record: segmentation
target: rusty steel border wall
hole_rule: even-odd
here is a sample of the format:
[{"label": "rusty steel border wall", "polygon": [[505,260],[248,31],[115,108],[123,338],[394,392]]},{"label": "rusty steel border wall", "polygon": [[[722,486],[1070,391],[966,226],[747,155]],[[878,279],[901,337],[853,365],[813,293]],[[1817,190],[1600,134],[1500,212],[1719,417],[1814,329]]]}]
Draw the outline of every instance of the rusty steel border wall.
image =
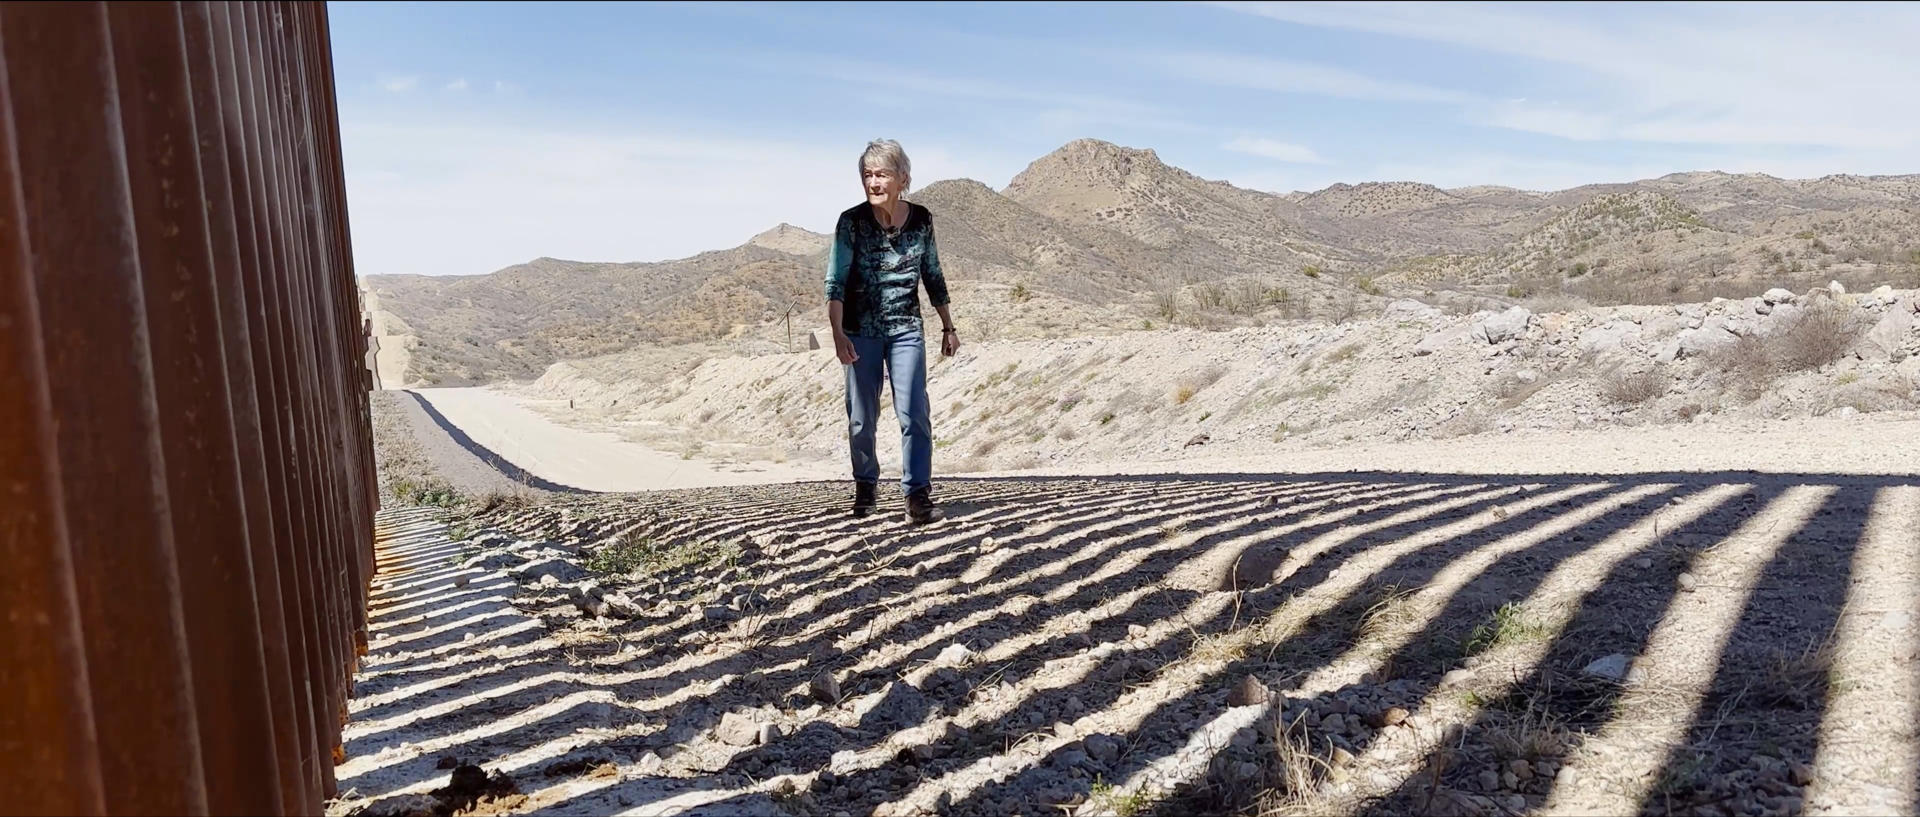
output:
[{"label": "rusty steel border wall", "polygon": [[326,5],[319,3],[0,3],[0,613],[0,812],[37,814],[316,814],[332,795],[352,674],[365,647],[376,489],[370,433],[365,332],[351,260]]}]

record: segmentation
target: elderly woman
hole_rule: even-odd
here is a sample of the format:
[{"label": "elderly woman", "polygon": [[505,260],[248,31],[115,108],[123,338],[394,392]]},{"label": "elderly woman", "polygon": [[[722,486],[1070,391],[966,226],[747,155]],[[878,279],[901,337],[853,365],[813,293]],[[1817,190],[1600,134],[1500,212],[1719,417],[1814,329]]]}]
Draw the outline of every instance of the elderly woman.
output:
[{"label": "elderly woman", "polygon": [[902,481],[907,517],[918,524],[942,518],[931,497],[931,464],[933,445],[926,381],[925,345],[919,291],[922,285],[942,322],[940,352],[951,357],[961,346],[948,309],[949,299],[936,248],[932,218],[927,208],[901,199],[911,185],[910,163],[904,150],[893,139],[871,141],[859,157],[859,169],[866,201],[841,213],[838,219],[826,274],[828,313],[836,353],[845,370],[852,470],[855,483],[854,516],[865,516],[875,510],[879,465],[875,453],[875,428],[883,373],[889,382],[902,436]]}]

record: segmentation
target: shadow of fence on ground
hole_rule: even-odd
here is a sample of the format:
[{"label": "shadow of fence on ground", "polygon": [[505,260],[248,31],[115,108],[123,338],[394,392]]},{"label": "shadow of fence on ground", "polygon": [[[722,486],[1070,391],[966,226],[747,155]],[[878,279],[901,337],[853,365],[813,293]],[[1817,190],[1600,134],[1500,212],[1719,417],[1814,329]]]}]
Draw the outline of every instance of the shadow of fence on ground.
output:
[{"label": "shadow of fence on ground", "polygon": [[[1168,813],[1301,811],[1511,813],[1534,810],[1800,813],[1864,785],[1893,808],[1913,807],[1913,732],[1882,733],[1894,778],[1813,781],[1823,755],[1860,730],[1829,716],[1836,695],[1888,648],[1911,664],[1913,645],[1867,644],[1845,626],[1850,594],[1873,582],[1910,592],[1920,529],[1920,484],[1909,478],[1699,473],[1489,476],[1353,473],[948,481],[946,523],[917,528],[894,516],[846,519],[842,484],[811,484],[584,498],[491,519],[521,538],[646,538],[670,543],[744,537],[746,558],[632,586],[647,613],[612,626],[588,627],[560,594],[521,587],[513,603],[544,623],[519,635],[531,648],[370,659],[349,733],[350,754],[387,754],[361,774],[364,789],[423,791],[439,783],[446,754],[514,774],[542,814],[647,809],[675,796],[715,813],[755,810],[775,794],[803,812],[1029,813],[1120,802],[1143,790]],[[457,646],[492,602],[456,597],[435,614],[406,606],[417,646]],[[736,747],[715,736],[728,713],[796,728]],[[555,759],[612,761],[623,773],[562,781],[539,776]],[[838,682],[838,701],[809,700],[823,674]],[[1860,557],[1867,542],[1896,561],[1880,567]],[[1906,707],[1920,682],[1888,681]],[[417,736],[411,753],[390,752],[400,733]],[[940,658],[956,644],[969,653],[963,662]],[[691,777],[668,790],[658,775]]]}]

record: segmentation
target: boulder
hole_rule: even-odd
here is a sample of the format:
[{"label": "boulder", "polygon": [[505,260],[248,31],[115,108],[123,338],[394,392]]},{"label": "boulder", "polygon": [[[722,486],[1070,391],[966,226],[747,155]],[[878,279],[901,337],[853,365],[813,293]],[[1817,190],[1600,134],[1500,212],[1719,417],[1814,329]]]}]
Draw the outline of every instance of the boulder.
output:
[{"label": "boulder", "polygon": [[1641,328],[1629,321],[1617,320],[1587,330],[1580,335],[1579,345],[1584,352],[1597,355],[1618,352],[1628,338],[1638,338]]},{"label": "boulder", "polygon": [[1760,323],[1756,333],[1763,337],[1770,336],[1790,327],[1804,315],[1806,311],[1805,307],[1792,304],[1781,304],[1775,308],[1767,320]]},{"label": "boulder", "polygon": [[1831,280],[1827,286],[1827,290],[1834,295],[1845,295],[1847,291],[1846,287],[1840,282],[1836,280]]},{"label": "boulder", "polygon": [[1887,311],[1876,324],[1863,337],[1857,347],[1865,358],[1877,360],[1889,359],[1905,344],[1908,334],[1914,330],[1916,319],[1914,312],[1896,309]]},{"label": "boulder", "polygon": [[1795,298],[1795,294],[1790,290],[1776,287],[1768,290],[1761,296],[1762,301],[1768,304],[1774,304],[1790,302]]},{"label": "boulder", "polygon": [[1737,341],[1738,337],[1724,318],[1715,316],[1704,321],[1700,328],[1686,331],[1678,334],[1678,343],[1677,358],[1684,358],[1701,356],[1730,345]]},{"label": "boulder", "polygon": [[1489,344],[1498,344],[1521,337],[1525,333],[1533,318],[1531,311],[1519,306],[1514,306],[1503,312],[1473,324],[1471,332],[1473,338]]}]

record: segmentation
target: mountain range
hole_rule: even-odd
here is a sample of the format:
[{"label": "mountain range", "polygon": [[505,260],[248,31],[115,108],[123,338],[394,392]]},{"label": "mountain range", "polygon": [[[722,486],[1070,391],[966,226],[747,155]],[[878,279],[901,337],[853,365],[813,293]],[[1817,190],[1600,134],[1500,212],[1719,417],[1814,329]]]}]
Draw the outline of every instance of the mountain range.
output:
[{"label": "mountain range", "polygon": [[[1492,185],[1447,189],[1414,182],[1339,184],[1313,192],[1274,194],[1207,180],[1162,162],[1154,152],[1082,138],[1039,158],[999,190],[966,178],[936,182],[907,196],[932,210],[962,332],[976,340],[1111,332],[1181,325],[1216,327],[1305,318],[1342,319],[1403,296],[1464,310],[1529,298],[1569,298],[1597,304],[1668,302],[1753,294],[1771,285],[1803,288],[1837,280],[1852,286],[1920,286],[1920,176],[1832,175],[1806,181],[1719,172],[1679,173],[1641,181],[1539,193]],[[649,346],[698,345],[747,354],[788,350],[825,322],[819,287],[828,237],[782,223],[735,247],[657,263],[600,263],[541,258],[480,276],[365,276],[382,342],[408,348],[407,371],[388,382],[451,385],[536,377],[551,363]]]}]

